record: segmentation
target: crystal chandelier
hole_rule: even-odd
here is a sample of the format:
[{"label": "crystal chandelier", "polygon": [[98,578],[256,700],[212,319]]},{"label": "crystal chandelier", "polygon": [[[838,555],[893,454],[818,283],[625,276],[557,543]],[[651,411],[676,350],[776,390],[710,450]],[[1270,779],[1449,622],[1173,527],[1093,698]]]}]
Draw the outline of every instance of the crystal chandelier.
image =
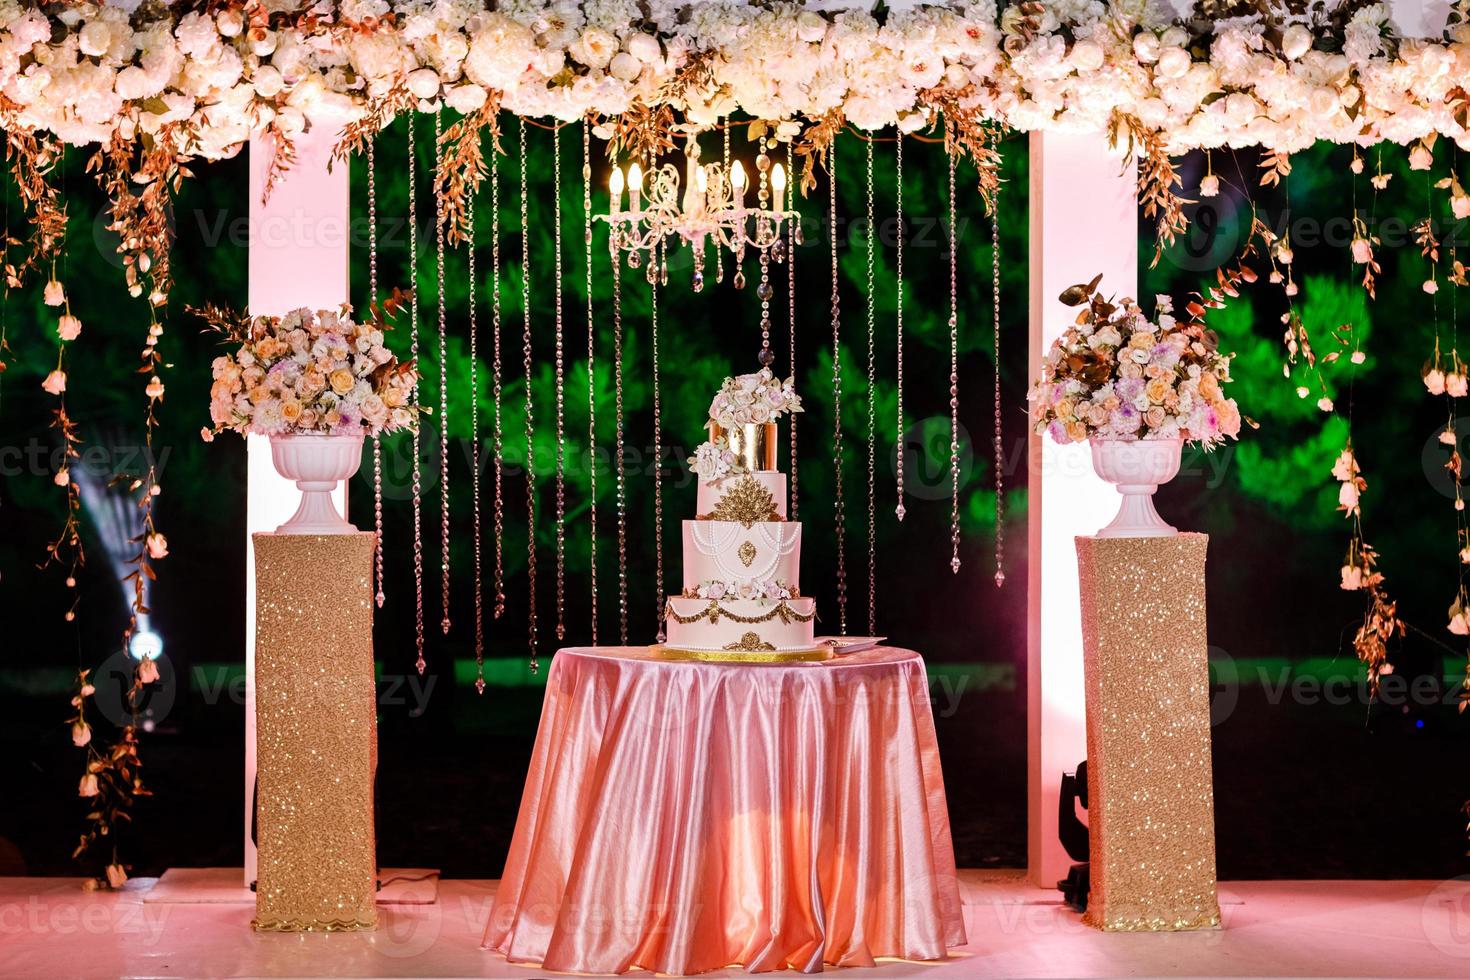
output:
[{"label": "crystal chandelier", "polygon": [[[706,243],[731,251],[735,259],[734,285],[744,286],[744,276],[740,267],[748,249],[769,253],[777,261],[784,261],[784,227],[789,220],[795,243],[801,243],[799,212],[780,210],[789,177],[780,163],[772,164],[764,151],[757,156],[758,181],[752,190],[745,169],[738,159],[727,169],[719,163],[699,164],[700,149],[693,134],[687,140],[682,196],[680,175],[673,163],[665,163],[646,174],[635,161],[625,173],[615,165],[609,180],[611,203],[609,214],[597,217],[609,224],[611,249],[615,257],[625,252],[630,267],[642,266],[646,252],[649,281],[656,276],[666,279],[665,249],[681,240],[692,248],[694,272],[690,283],[696,292],[703,288]],[[747,195],[754,193],[755,207],[747,207]],[[723,265],[717,262],[717,281]]]}]

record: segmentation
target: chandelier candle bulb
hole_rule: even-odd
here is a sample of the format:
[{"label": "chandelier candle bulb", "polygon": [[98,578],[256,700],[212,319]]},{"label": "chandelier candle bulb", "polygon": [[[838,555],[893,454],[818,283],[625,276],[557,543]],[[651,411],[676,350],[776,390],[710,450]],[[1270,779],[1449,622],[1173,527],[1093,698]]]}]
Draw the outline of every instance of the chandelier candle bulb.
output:
[{"label": "chandelier candle bulb", "polygon": [[618,215],[621,211],[622,201],[625,185],[623,172],[620,167],[614,166],[609,177],[609,187],[611,199],[610,210],[612,215]]},{"label": "chandelier candle bulb", "polygon": [[630,165],[628,172],[628,184],[631,214],[637,215],[641,213],[641,196],[643,181],[643,173],[639,163],[635,162]]}]

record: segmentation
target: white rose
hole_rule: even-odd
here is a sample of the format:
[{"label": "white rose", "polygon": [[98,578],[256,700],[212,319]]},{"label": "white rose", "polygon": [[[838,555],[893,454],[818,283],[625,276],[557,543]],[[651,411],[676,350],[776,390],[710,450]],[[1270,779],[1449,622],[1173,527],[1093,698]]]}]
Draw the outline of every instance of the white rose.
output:
[{"label": "white rose", "polygon": [[244,21],[243,14],[238,10],[230,9],[221,12],[216,19],[217,28],[221,36],[232,38],[237,36],[243,31]]},{"label": "white rose", "polygon": [[1309,97],[1308,102],[1311,112],[1318,117],[1329,117],[1338,111],[1339,103],[1336,93],[1332,89],[1321,87],[1314,89]]},{"label": "white rose", "polygon": [[1079,40],[1074,44],[1069,56],[1072,65],[1080,71],[1095,71],[1103,66],[1105,58],[1105,54],[1101,46],[1089,39]]},{"label": "white rose", "polygon": [[635,57],[627,52],[620,52],[612,60],[609,67],[610,74],[624,81],[632,81],[638,78],[642,70],[642,63]]},{"label": "white rose", "polygon": [[440,86],[440,80],[437,72],[430,68],[420,68],[408,74],[406,81],[407,86],[410,92],[419,99],[432,99],[438,95]]},{"label": "white rose", "polygon": [[827,28],[827,21],[818,14],[809,10],[803,10],[797,17],[797,36],[800,41],[807,43],[814,43],[819,42],[824,38]]},{"label": "white rose", "polygon": [[1311,49],[1312,41],[1312,35],[1310,31],[1300,25],[1291,25],[1284,33],[1281,45],[1283,55],[1289,60],[1295,61],[1300,58]]},{"label": "white rose", "polygon": [[1191,58],[1187,51],[1179,47],[1166,47],[1159,52],[1156,72],[1160,77],[1168,79],[1178,79],[1184,77],[1189,71],[1191,64]]},{"label": "white rose", "polygon": [[1234,122],[1238,124],[1245,124],[1249,122],[1256,116],[1259,107],[1254,97],[1239,92],[1228,95],[1225,101],[1225,107],[1226,115]]},{"label": "white rose", "polygon": [[487,102],[487,94],[485,90],[477,85],[467,83],[455,87],[449,90],[446,95],[446,103],[449,107],[462,114],[467,114],[478,110]]},{"label": "white rose", "polygon": [[589,28],[575,41],[568,48],[573,59],[590,68],[605,69],[618,49],[617,39],[606,31],[596,28]]},{"label": "white rose", "polygon": [[646,65],[656,64],[662,60],[662,53],[659,43],[656,38],[651,35],[643,33],[637,33],[632,35],[626,40],[625,45],[628,53]]},{"label": "white rose", "polygon": [[534,35],[529,28],[501,14],[485,14],[480,21],[482,25],[475,35],[464,65],[465,74],[473,81],[489,89],[504,91],[512,88],[524,73],[538,53]]},{"label": "white rose", "polygon": [[1149,64],[1157,61],[1160,53],[1160,43],[1157,35],[1149,31],[1145,31],[1135,35],[1133,42],[1133,49],[1135,57],[1140,63]]},{"label": "white rose", "polygon": [[255,70],[253,78],[256,93],[263,98],[272,98],[281,92],[284,85],[284,80],[278,69],[270,65],[262,65]]},{"label": "white rose", "polygon": [[107,22],[99,20],[93,20],[85,24],[81,29],[78,36],[80,53],[90,56],[100,56],[105,54],[111,45],[111,32]]},{"label": "white rose", "polygon": [[1151,97],[1141,100],[1138,104],[1138,110],[1137,114],[1140,121],[1151,127],[1161,127],[1168,119],[1168,106],[1163,100],[1156,97]]},{"label": "white rose", "polygon": [[1188,43],[1189,39],[1188,33],[1182,28],[1176,25],[1172,25],[1165,30],[1161,37],[1161,43],[1166,46],[1182,47]]}]

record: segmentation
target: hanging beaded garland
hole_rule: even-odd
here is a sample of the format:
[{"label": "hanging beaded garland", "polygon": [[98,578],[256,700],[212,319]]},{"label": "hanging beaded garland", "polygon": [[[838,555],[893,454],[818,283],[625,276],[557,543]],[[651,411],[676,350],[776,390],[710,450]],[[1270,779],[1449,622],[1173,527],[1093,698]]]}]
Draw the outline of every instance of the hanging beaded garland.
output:
[{"label": "hanging beaded garland", "polygon": [[[376,537],[374,552],[375,580],[375,605],[380,608],[385,604],[384,573],[382,463],[381,436],[373,436],[374,492],[374,510]],[[369,266],[369,305],[375,314],[378,298],[378,269],[377,204],[375,165],[375,141],[370,138],[367,142],[367,154]]]},{"label": "hanging beaded garland", "polygon": [[[761,250],[759,257],[760,277],[756,293],[761,306],[760,321],[761,341],[758,359],[762,367],[769,367],[774,363],[775,357],[771,349],[770,339],[771,329],[771,302],[774,292],[770,282],[770,249]],[[759,175],[758,192],[759,207],[763,210],[767,209],[769,192],[767,182],[767,170],[769,166],[769,159],[763,150],[757,157],[757,163]]]},{"label": "hanging beaded garland", "polygon": [[476,302],[478,285],[475,254],[476,238],[476,194],[473,190],[469,195],[466,205],[469,228],[468,263],[469,391],[472,483],[475,649],[477,675],[475,685],[477,693],[482,694],[485,688],[484,669],[484,636],[481,501],[481,449],[478,426],[478,352]]},{"label": "hanging beaded garland", "polygon": [[[441,629],[446,636],[451,628],[450,605],[450,507],[449,488],[447,302],[445,292],[445,201],[443,193],[436,193],[436,244],[440,402],[439,422],[440,442],[441,564]],[[442,108],[434,115],[435,147],[435,174],[439,172],[442,162],[442,148],[439,138],[442,128]]]},{"label": "hanging beaded garland", "polygon": [[895,439],[896,461],[896,500],[895,515],[902,522],[906,514],[905,499],[905,442],[906,438],[904,404],[904,243],[905,236],[904,213],[903,135],[900,131],[896,143],[896,234],[895,238],[896,288],[895,292],[896,314],[896,424]]},{"label": "hanging beaded garland", "polygon": [[[787,289],[789,340],[788,360],[790,376],[795,379],[797,372],[796,333],[796,273],[795,268],[796,246],[801,243],[800,216],[790,223],[786,260],[787,264]],[[788,466],[789,470],[789,500],[788,504],[791,520],[798,520],[798,449],[797,418],[794,413],[788,420],[790,446]],[[788,177],[783,208],[790,213],[794,210],[794,189],[795,184],[791,146],[789,141],[786,145],[786,166]]]},{"label": "hanging beaded garland", "polygon": [[593,273],[592,269],[593,221],[591,198],[591,180],[590,123],[584,119],[582,126],[582,161],[584,224],[584,249],[586,304],[588,399],[588,442],[589,516],[590,526],[589,557],[591,641],[594,647],[598,644],[597,528],[596,392],[595,377],[595,329],[593,299]]},{"label": "hanging beaded garland", "polygon": [[[426,671],[423,602],[423,572],[421,444],[419,427],[414,427],[412,438],[412,467],[411,484],[414,538],[415,618],[417,656],[415,666],[421,676]],[[414,286],[411,295],[410,357],[417,364],[419,353],[419,306],[417,282],[418,248],[417,221],[417,164],[416,157],[415,112],[408,114],[408,217],[410,240],[409,277]],[[416,379],[413,391],[414,404],[419,405],[419,383]]]},{"label": "hanging beaded garland", "polygon": [[865,140],[866,154],[866,284],[867,294],[866,315],[867,337],[867,515],[868,585],[868,635],[876,635],[876,623],[876,371],[875,324],[876,318],[875,257],[876,238],[873,171],[874,161],[873,139]]},{"label": "hanging beaded garland", "polygon": [[523,338],[525,397],[525,467],[527,520],[528,643],[532,674],[539,672],[538,647],[536,536],[536,505],[534,459],[533,365],[530,295],[531,266],[528,215],[528,182],[527,125],[524,119],[519,118],[519,133],[520,236],[522,253],[521,295],[523,318]]},{"label": "hanging beaded garland", "polygon": [[556,635],[559,641],[565,639],[565,471],[564,384],[565,380],[562,261],[560,127],[553,128],[554,242],[555,289],[554,294],[555,326],[555,418],[556,438],[555,477]]},{"label": "hanging beaded garland", "polygon": [[958,400],[958,311],[957,288],[957,243],[955,181],[956,159],[953,147],[945,145],[948,168],[948,215],[950,310],[948,321],[950,349],[949,401],[951,429],[950,451],[951,493],[951,553],[950,568],[957,575],[961,562],[959,556],[960,531],[959,522],[959,443]]},{"label": "hanging beaded garland", "polygon": [[619,255],[609,235],[614,315],[615,456],[615,479],[617,520],[619,639],[621,645],[627,646],[628,640],[627,615],[628,601],[626,551],[626,490],[624,457],[623,342],[621,291],[621,264]]},{"label": "hanging beaded garland", "polygon": [[506,606],[504,586],[504,511],[503,478],[504,468],[502,412],[503,373],[501,339],[502,332],[500,230],[500,186],[497,147],[492,146],[491,162],[492,256],[492,364],[494,497],[493,514],[495,562],[493,575],[494,597],[493,615],[496,620],[503,616]]},{"label": "hanging beaded garland", "polygon": [[650,284],[651,334],[653,413],[653,421],[655,556],[655,581],[654,597],[656,606],[657,642],[665,642],[663,536],[661,410],[661,393],[659,363],[659,323],[658,319],[659,279],[652,279]]},{"label": "hanging beaded garland", "polygon": [[1001,384],[1001,282],[999,204],[1000,185],[998,182],[992,195],[991,210],[993,345],[994,384],[993,391],[994,433],[993,437],[995,500],[995,565],[994,582],[999,589],[1004,583],[1004,475],[1003,422]]},{"label": "hanging beaded garland", "polygon": [[[731,173],[731,143],[730,130],[733,123],[727,115],[722,120],[721,126],[722,144],[722,161],[723,173],[727,175]],[[723,281],[723,250],[717,241],[714,247],[715,269],[715,280],[718,284]]]},{"label": "hanging beaded garland", "polygon": [[843,493],[843,440],[841,410],[842,383],[841,376],[840,315],[840,271],[838,253],[838,190],[837,145],[834,139],[829,156],[829,231],[831,266],[832,366],[833,402],[833,437],[834,523],[836,539],[837,591],[840,633],[847,636],[847,584],[845,554],[845,507]]}]

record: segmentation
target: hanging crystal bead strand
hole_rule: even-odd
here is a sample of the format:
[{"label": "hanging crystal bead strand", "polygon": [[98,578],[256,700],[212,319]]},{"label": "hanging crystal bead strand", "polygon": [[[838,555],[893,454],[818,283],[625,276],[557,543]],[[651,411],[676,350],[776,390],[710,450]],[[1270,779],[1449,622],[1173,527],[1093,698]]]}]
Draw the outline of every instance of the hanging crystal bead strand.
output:
[{"label": "hanging crystal bead strand", "polygon": [[473,562],[476,676],[475,688],[478,694],[482,694],[486,686],[484,676],[484,637],[481,497],[481,446],[479,434],[478,389],[478,350],[476,305],[478,286],[476,271],[476,194],[471,192],[466,203],[469,228],[468,255],[469,398],[470,410],[470,434],[472,453]]},{"label": "hanging crystal bead strand", "polygon": [[492,432],[494,479],[493,525],[495,558],[493,576],[494,598],[493,617],[498,620],[505,614],[506,598],[504,588],[504,434],[502,420],[502,403],[503,381],[500,228],[500,185],[497,147],[492,146],[491,162],[492,312],[492,386],[493,408]]},{"label": "hanging crystal bead strand", "polygon": [[525,464],[527,523],[528,639],[531,672],[535,675],[539,670],[538,650],[536,520],[533,384],[532,323],[530,300],[531,267],[528,216],[528,185],[527,122],[521,117],[519,124],[520,232],[522,257],[521,296],[523,319],[523,341],[525,392]]},{"label": "hanging crystal bead strand", "polygon": [[[769,368],[774,364],[775,356],[771,349],[770,341],[771,327],[771,303],[774,293],[770,280],[771,249],[762,249],[759,256],[760,278],[756,291],[761,307],[760,323],[761,343],[758,359],[763,368]],[[770,200],[769,170],[771,161],[763,148],[757,157],[758,185],[757,193],[759,209],[763,211],[769,208]],[[758,236],[764,234],[758,229]]]},{"label": "hanging crystal bead strand", "polygon": [[624,453],[623,334],[621,294],[621,264],[614,245],[611,253],[614,318],[615,457],[615,479],[617,520],[619,636],[621,645],[626,646],[628,641],[627,619],[628,601],[626,553],[626,486]]},{"label": "hanging crystal bead strand", "polygon": [[957,574],[961,564],[959,556],[960,535],[959,514],[958,330],[957,273],[957,245],[955,180],[956,158],[954,148],[946,142],[948,169],[948,214],[950,310],[948,318],[950,357],[949,392],[950,423],[951,518],[951,555],[950,566],[953,573]]},{"label": "hanging crystal bead strand", "polygon": [[[369,264],[369,304],[372,315],[377,316],[378,279],[377,199],[375,165],[375,139],[369,139],[366,148],[367,155]],[[376,539],[374,551],[375,579],[375,605],[382,608],[386,598],[384,585],[383,506],[381,437],[374,435],[373,440],[374,487],[374,508]]]},{"label": "hanging crystal bead strand", "polygon": [[[650,282],[653,415],[655,556],[655,574],[656,578],[654,594],[656,606],[657,642],[663,643],[666,637],[665,626],[663,539],[662,473],[661,404],[658,303],[660,281],[656,278]],[[659,264],[663,265],[661,244],[657,250],[660,255]]]},{"label": "hanging crystal bead strand", "polygon": [[587,339],[588,411],[588,440],[589,520],[590,524],[589,557],[591,643],[598,646],[597,510],[595,328],[593,299],[593,236],[591,194],[592,174],[590,144],[590,122],[584,119],[582,126],[582,165],[584,220],[584,249]]},{"label": "hanging crystal bead strand", "polygon": [[[442,607],[441,630],[446,636],[451,628],[450,605],[450,498],[449,494],[448,399],[447,302],[445,292],[445,195],[436,192],[436,243],[440,404],[439,430],[440,434],[441,568],[441,597]],[[442,167],[442,148],[439,138],[442,128],[442,108],[434,115],[435,149],[435,174]]]},{"label": "hanging crystal bead strand", "polygon": [[[423,596],[422,484],[420,427],[414,427],[412,435],[412,471],[411,480],[414,541],[415,616],[417,657],[415,667],[421,677],[426,671]],[[409,264],[410,280],[413,286],[410,304],[411,319],[410,342],[410,358],[417,364],[419,353],[419,305],[417,284],[418,248],[417,221],[417,172],[415,126],[415,112],[408,113],[408,217],[410,241],[409,245],[410,257]],[[419,405],[420,383],[416,379],[413,391],[414,405]]]},{"label": "hanging crystal bead strand", "polygon": [[[787,264],[787,287],[789,346],[789,375],[795,380],[797,373],[797,355],[796,272],[795,268],[796,248],[801,242],[800,214],[790,222],[786,260]],[[789,438],[789,494],[788,509],[792,521],[798,520],[799,507],[797,415],[793,414],[788,418]],[[791,144],[787,142],[785,159],[788,178],[785,193],[784,209],[789,212],[794,211],[794,188],[796,180],[792,164]]]},{"label": "hanging crystal bead strand", "polygon": [[841,409],[842,386],[841,373],[840,316],[840,270],[838,254],[838,186],[837,145],[834,139],[829,154],[829,230],[831,269],[833,427],[834,526],[836,537],[837,593],[840,633],[847,636],[847,580],[845,546],[845,506],[843,494],[843,439]]},{"label": "hanging crystal bead strand", "polygon": [[876,359],[875,336],[876,308],[875,277],[875,254],[876,238],[873,172],[873,138],[865,140],[866,154],[866,286],[867,294],[866,315],[867,337],[867,514],[868,586],[868,635],[876,635],[876,623]]},{"label": "hanging crystal bead strand", "polygon": [[1004,467],[1003,422],[1001,383],[1001,262],[999,216],[1000,185],[998,181],[992,196],[991,215],[991,234],[992,284],[994,395],[993,413],[994,432],[993,436],[995,497],[995,566],[994,581],[998,588],[1004,585]]},{"label": "hanging crystal bead strand", "polygon": [[558,642],[565,638],[565,431],[564,419],[565,397],[565,342],[563,312],[563,276],[561,209],[562,173],[560,154],[560,126],[553,129],[553,151],[555,283],[555,426],[556,436],[555,477],[556,631]]},{"label": "hanging crystal bead strand", "polygon": [[895,442],[896,505],[894,514],[901,523],[906,515],[905,465],[906,435],[904,405],[904,243],[905,235],[904,208],[903,133],[899,131],[896,143],[896,233],[895,241],[896,287],[896,394],[897,400]]}]

